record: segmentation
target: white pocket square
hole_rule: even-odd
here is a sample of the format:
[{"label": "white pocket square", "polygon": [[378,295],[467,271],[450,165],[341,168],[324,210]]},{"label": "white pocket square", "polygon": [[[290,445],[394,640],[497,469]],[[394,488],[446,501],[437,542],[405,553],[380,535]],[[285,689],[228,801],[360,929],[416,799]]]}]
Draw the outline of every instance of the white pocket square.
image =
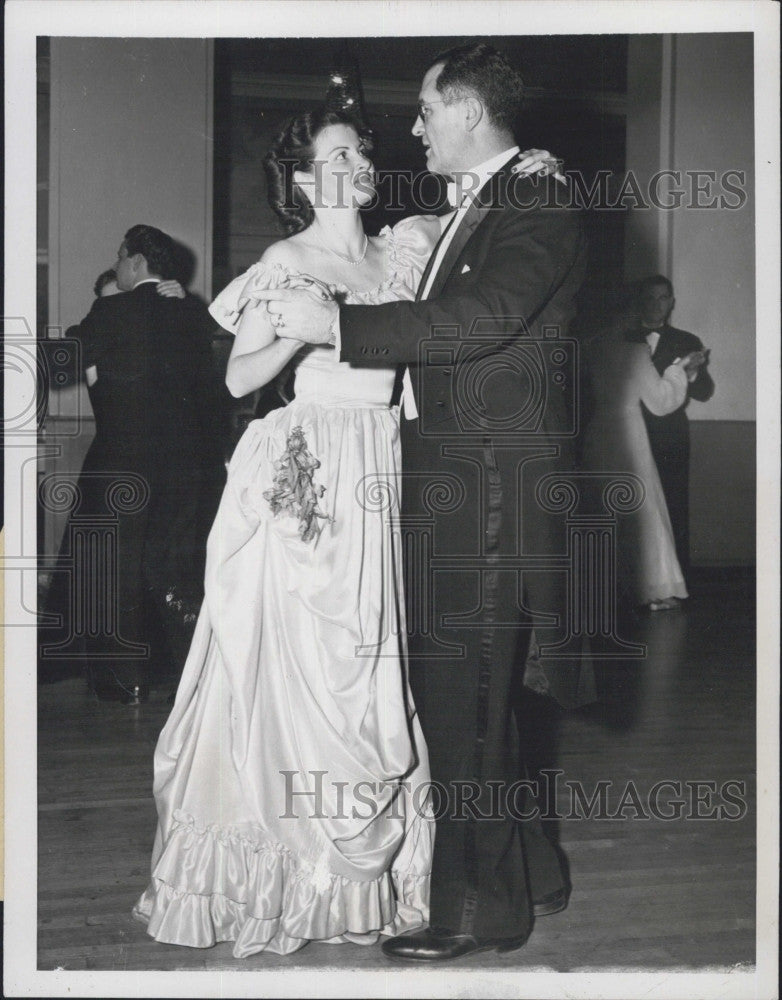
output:
[{"label": "white pocket square", "polygon": [[470,264],[465,264],[462,269],[461,273],[463,274],[469,272],[471,269],[469,265]]}]

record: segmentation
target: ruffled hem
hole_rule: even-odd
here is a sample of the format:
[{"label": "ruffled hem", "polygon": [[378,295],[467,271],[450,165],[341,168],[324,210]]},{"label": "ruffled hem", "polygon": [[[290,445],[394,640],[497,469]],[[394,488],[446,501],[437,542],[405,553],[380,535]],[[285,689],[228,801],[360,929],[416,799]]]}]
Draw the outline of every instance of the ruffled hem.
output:
[{"label": "ruffled hem", "polygon": [[175,823],[149,885],[132,911],[135,918],[147,924],[147,932],[161,943],[203,948],[227,941],[234,941],[233,954],[239,959],[266,950],[284,956],[312,941],[374,943],[380,934],[396,934],[424,923],[428,918],[429,875],[392,870],[371,881],[359,882],[335,874],[299,858],[284,846],[265,839],[260,831],[227,829],[214,825],[199,829],[190,815],[175,813]]}]

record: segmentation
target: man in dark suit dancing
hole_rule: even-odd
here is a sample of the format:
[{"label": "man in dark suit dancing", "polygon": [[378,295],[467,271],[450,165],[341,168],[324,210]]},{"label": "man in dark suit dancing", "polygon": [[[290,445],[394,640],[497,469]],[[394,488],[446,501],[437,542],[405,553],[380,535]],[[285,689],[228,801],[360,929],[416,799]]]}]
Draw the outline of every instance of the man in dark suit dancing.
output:
[{"label": "man in dark suit dancing", "polygon": [[[220,498],[225,473],[220,446],[216,379],[212,370],[210,335],[214,325],[203,302],[193,296],[165,297],[157,293],[160,280],[173,277],[175,244],[167,234],[151,226],[135,225],[124,235],[115,266],[118,294],[97,298],[85,319],[69,332],[80,339],[97,431],[79,480],[79,505],[71,519],[84,527],[116,524],[116,551],[103,560],[83,549],[90,534],[81,531],[73,553],[68,607],[62,609],[67,648],[83,632],[79,649],[87,664],[90,683],[99,699],[138,703],[147,699],[151,664],[174,675],[183,665],[201,599],[205,540]],[[100,626],[81,629],[86,593]],[[47,632],[42,629],[42,656],[46,658]]]},{"label": "man in dark suit dancing", "polygon": [[[585,266],[584,239],[577,214],[557,204],[557,181],[538,182],[511,172],[519,151],[511,130],[523,97],[521,79],[498,51],[475,43],[437,56],[424,77],[413,133],[423,141],[429,171],[453,178],[463,196],[422,277],[416,301],[369,306],[316,302],[306,293],[272,291],[262,295],[275,323],[314,343],[338,342],[341,361],[407,365],[402,426],[403,530],[424,525],[425,545],[441,566],[435,574],[422,558],[423,550],[405,549],[411,684],[427,741],[432,777],[445,796],[438,814],[431,888],[430,927],[386,941],[385,954],[405,960],[436,962],[487,949],[509,951],[524,944],[535,916],[564,909],[568,893],[556,853],[537,825],[518,821],[529,805],[521,793],[515,803],[503,796],[522,775],[512,724],[511,687],[526,658],[533,614],[537,640],[560,637],[565,615],[565,574],[546,570],[546,558],[566,551],[562,526],[535,491],[545,475],[571,468],[569,421],[565,396],[567,352],[561,348]],[[536,556],[536,569],[521,574],[518,560]],[[561,664],[560,682],[573,677],[573,664]]]},{"label": "man in dark suit dancing", "polygon": [[[708,359],[705,355],[690,375],[687,397],[681,407],[667,416],[657,416],[642,408],[652,451],[661,481],[672,526],[678,560],[686,577],[689,569],[689,473],[690,439],[687,409],[690,398],[703,403],[713,395],[714,383],[708,371]],[[660,374],[674,361],[691,353],[703,351],[703,344],[696,335],[669,325],[668,320],[675,304],[673,284],[663,275],[655,275],[642,280],[639,292],[641,327],[638,336],[649,344],[653,363]]]}]

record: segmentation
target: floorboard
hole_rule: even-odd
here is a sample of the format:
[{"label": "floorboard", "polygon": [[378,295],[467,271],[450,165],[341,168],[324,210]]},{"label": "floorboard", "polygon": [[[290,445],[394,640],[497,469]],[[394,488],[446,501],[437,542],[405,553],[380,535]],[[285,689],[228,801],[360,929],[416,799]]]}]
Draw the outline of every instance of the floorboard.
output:
[{"label": "floorboard", "polygon": [[[600,672],[600,702],[577,712],[548,712],[547,748],[536,763],[558,771],[555,799],[559,817],[548,822],[566,857],[573,889],[567,911],[539,920],[526,947],[503,958],[491,953],[468,958],[455,967],[550,971],[750,969],[755,961],[755,707],[754,596],[746,579],[702,577],[686,610],[626,619],[622,637],[648,645],[644,660],[611,663]],[[167,690],[156,691],[148,704],[135,709],[92,701],[80,679],[39,687],[38,965],[40,969],[127,970],[388,969],[379,947],[311,945],[287,959],[267,954],[236,961],[228,943],[204,951],[157,944],[131,916],[132,905],[145,886],[155,825],[151,762],[156,737],[167,715]],[[725,804],[737,818],[643,818],[652,786],[664,781],[714,783],[713,803],[702,785],[701,814]],[[579,782],[590,795],[600,781],[608,782],[606,819],[575,807],[571,787]],[[638,794],[620,816],[616,812],[629,783]],[[731,806],[719,791],[730,781],[738,803]],[[658,800],[667,809],[673,795],[670,790]]]}]

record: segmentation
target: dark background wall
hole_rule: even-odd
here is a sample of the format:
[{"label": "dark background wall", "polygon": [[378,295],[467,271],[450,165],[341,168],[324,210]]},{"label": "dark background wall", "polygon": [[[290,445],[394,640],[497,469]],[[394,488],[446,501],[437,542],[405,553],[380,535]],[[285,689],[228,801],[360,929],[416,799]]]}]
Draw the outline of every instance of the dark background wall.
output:
[{"label": "dark background wall", "polygon": [[[42,40],[39,62],[39,326],[74,323],[88,310],[94,276],[113,261],[118,233],[143,216],[187,239],[200,265],[196,288],[207,298],[258,258],[280,234],[267,202],[261,159],[274,133],[287,116],[324,100],[330,72],[346,57],[354,61],[362,77],[367,115],[377,135],[376,166],[381,170],[424,170],[420,144],[410,133],[422,68],[439,51],[464,37],[339,39],[108,39],[91,41],[87,66],[82,40],[52,39],[51,51]],[[695,331],[712,350],[711,368],[718,388],[712,401],[689,407],[693,431],[691,528],[695,564],[752,564],[755,556],[755,378],[753,90],[752,39],[748,34],[505,37],[494,40],[522,69],[529,96],[518,137],[521,146],[550,148],[589,186],[599,170],[612,173],[614,186],[628,169],[640,176],[665,168],[740,168],[747,176],[747,202],[736,212],[590,210],[585,217],[591,244],[591,270],[584,298],[600,305],[629,276],[661,271],[673,278],[678,296],[673,323]],[[84,399],[70,387],[52,392],[45,433],[80,412],[88,430]],[[157,163],[155,184],[135,184],[131,207],[124,187],[125,149],[143,164]],[[73,468],[90,439],[86,433],[56,446]],[[215,337],[218,368],[230,347],[230,339]],[[393,219],[376,210],[367,221],[372,230]],[[154,108],[154,128],[139,116],[141,107]]]},{"label": "dark background wall", "polygon": [[[423,171],[425,167],[420,141],[410,134],[422,68],[442,49],[473,39],[446,36],[438,38],[285,39],[218,39],[215,49],[216,154],[214,275],[216,288],[256,260],[268,245],[280,236],[275,217],[268,208],[261,158],[285,118],[325,98],[330,72],[347,59],[357,66],[363,84],[367,117],[376,134],[375,165],[381,171]],[[517,130],[521,148],[547,148],[564,159],[568,170],[579,170],[590,180],[597,170],[623,171],[625,143],[624,107],[627,76],[627,40],[625,35],[487,39],[505,51],[522,72],[528,92],[525,112]],[[624,213],[590,212],[587,220],[592,245],[592,281],[610,284],[622,281]],[[402,186],[404,209],[396,213],[375,209],[366,222],[371,232],[415,210]]]}]

